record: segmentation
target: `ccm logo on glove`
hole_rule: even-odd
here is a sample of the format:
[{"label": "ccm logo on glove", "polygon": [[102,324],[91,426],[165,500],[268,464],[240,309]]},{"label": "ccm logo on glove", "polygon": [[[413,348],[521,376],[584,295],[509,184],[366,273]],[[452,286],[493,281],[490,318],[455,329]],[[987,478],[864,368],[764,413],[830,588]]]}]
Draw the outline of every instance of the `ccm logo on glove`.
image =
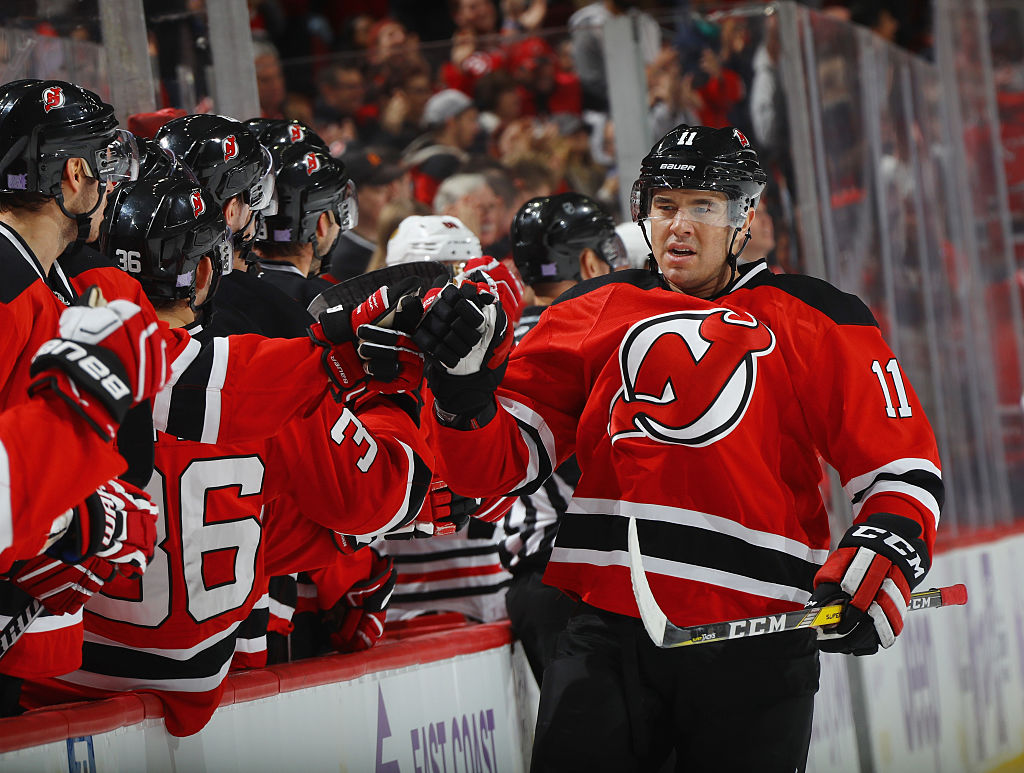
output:
[{"label": "ccm logo on glove", "polygon": [[921,556],[909,542],[899,535],[890,531],[864,524],[856,526],[848,536],[868,540],[880,540],[900,555],[907,559],[908,568],[913,571],[913,579],[917,580],[925,575],[926,571]]}]

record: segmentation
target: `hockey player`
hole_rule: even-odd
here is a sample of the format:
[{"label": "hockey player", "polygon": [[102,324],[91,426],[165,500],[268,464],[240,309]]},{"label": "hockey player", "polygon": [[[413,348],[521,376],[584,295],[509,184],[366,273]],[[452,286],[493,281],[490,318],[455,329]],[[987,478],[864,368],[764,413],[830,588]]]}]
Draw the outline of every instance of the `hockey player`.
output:
[{"label": "hockey player", "polygon": [[[165,701],[167,728],[174,735],[188,735],[201,729],[216,708],[235,647],[236,630],[263,591],[264,553],[301,555],[311,568],[329,564],[337,553],[334,531],[366,536],[401,527],[412,520],[421,507],[429,481],[428,455],[413,418],[389,399],[377,395],[372,387],[343,402],[324,401],[311,413],[277,429],[273,438],[254,442],[203,444],[158,434],[154,475],[148,489],[161,506],[157,557],[144,580],[112,582],[88,611],[82,668],[53,681],[32,685],[27,694],[32,702],[71,695],[96,695],[118,690],[143,689],[155,691]],[[119,192],[102,249],[113,255],[119,250],[137,255],[136,275],[164,321],[203,334],[194,321],[208,300],[217,268],[230,247],[221,209],[190,175],[141,180]],[[266,545],[262,538],[268,505],[284,499],[297,511],[321,524],[312,534],[306,521],[278,531],[281,544]],[[403,314],[399,303],[386,303],[386,290],[354,310],[338,310],[345,320],[324,319],[322,324],[358,324],[384,314]],[[410,393],[418,386],[417,368],[401,369]],[[382,574],[372,553],[366,553],[365,577]]]},{"label": "hockey player", "polygon": [[[864,655],[891,645],[902,630],[908,595],[928,571],[943,494],[936,443],[921,404],[863,302],[815,278],[773,274],[760,262],[737,271],[736,262],[766,179],[746,138],[736,130],[680,126],[651,148],[633,190],[634,216],[647,231],[660,274],[634,269],[583,283],[551,306],[505,364],[510,332],[496,306],[472,287],[445,288],[424,316],[416,340],[429,356],[428,381],[435,398],[433,438],[440,474],[465,494],[478,496],[499,490],[533,493],[557,465],[576,452],[582,476],[561,524],[544,580],[581,599],[544,674],[532,769],[654,770],[674,748],[679,767],[719,767],[725,748],[732,770],[804,770],[818,675],[818,647]],[[796,631],[661,651],[644,633],[631,584],[626,538],[635,528],[652,592],[674,624],[684,626],[787,611],[834,597],[850,600],[837,626],[819,642],[811,631]],[[818,488],[819,456],[836,468],[853,504],[854,524],[830,554],[829,522]]]},{"label": "hockey player", "polygon": [[322,260],[329,253],[339,234],[357,224],[358,216],[354,185],[346,174],[344,165],[314,144],[301,142],[275,145],[271,149],[274,166],[276,211],[264,217],[257,239],[255,250],[261,270],[260,276],[306,308],[315,297],[332,285],[316,276]]},{"label": "hockey player", "polygon": [[[510,232],[513,258],[524,284],[533,291],[533,305],[526,307],[514,332],[517,344],[537,324],[543,311],[561,295],[581,282],[629,267],[626,251],[611,219],[596,202],[581,194],[571,192],[532,198],[522,206],[513,219]],[[514,576],[505,600],[512,629],[523,645],[538,685],[546,664],[554,657],[556,636],[563,630],[576,602],[559,590],[543,584],[541,579],[548,562],[560,519],[564,514],[581,473],[575,457],[568,458],[535,493],[518,497],[503,522],[504,536],[498,547],[502,563]]]},{"label": "hockey player", "polygon": [[208,189],[223,212],[232,234],[232,261],[223,272],[215,303],[208,308],[207,329],[218,335],[256,333],[272,337],[302,337],[309,323],[308,316],[275,287],[257,281],[256,273],[247,273],[248,264],[252,259],[251,246],[258,229],[258,213],[266,214],[273,210],[274,175],[269,152],[245,124],[223,116],[213,115],[189,115],[168,122],[158,130],[156,137],[161,146],[169,149],[194,172],[204,187]]}]

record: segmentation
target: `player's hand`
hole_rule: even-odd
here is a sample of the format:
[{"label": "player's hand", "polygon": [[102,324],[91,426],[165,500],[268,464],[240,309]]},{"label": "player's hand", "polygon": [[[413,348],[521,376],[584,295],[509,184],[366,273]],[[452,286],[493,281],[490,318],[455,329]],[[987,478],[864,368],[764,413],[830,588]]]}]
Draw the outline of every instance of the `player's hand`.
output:
[{"label": "player's hand", "polygon": [[414,276],[398,282],[394,287],[382,287],[350,312],[341,307],[329,309],[321,314],[318,322],[310,327],[309,332],[313,341],[324,348],[323,362],[339,402],[350,402],[370,389],[388,394],[417,391],[422,379],[423,361],[408,335],[421,318],[420,283]]},{"label": "player's hand", "polygon": [[920,583],[930,566],[930,557],[918,523],[908,518],[886,513],[872,515],[850,528],[814,578],[815,588],[808,605],[828,604],[837,601],[848,602],[843,614],[834,629],[819,629],[818,642],[821,651],[860,655],[876,653],[880,644],[884,648],[889,648],[903,629],[903,622],[912,589]]},{"label": "player's hand", "polygon": [[339,652],[354,652],[368,649],[373,646],[383,633],[386,611],[398,576],[392,558],[377,553],[372,547],[367,547],[373,554],[369,576],[364,580],[354,584],[334,606],[322,613],[321,620],[333,648]]},{"label": "player's hand", "polygon": [[90,556],[77,563],[68,563],[44,554],[18,564],[12,572],[10,579],[12,583],[41,602],[46,610],[55,615],[75,613],[116,574],[116,566],[103,558]]},{"label": "player's hand", "polygon": [[523,286],[519,278],[503,263],[489,255],[470,259],[464,265],[461,272],[454,277],[453,282],[457,285],[466,280],[488,286],[491,292],[496,295],[513,328],[519,321],[523,308]]},{"label": "player's hand", "polygon": [[459,286],[449,283],[435,293],[428,293],[424,302],[425,314],[412,338],[427,358],[426,379],[435,399],[435,414],[441,423],[462,429],[485,425],[495,413],[494,392],[503,376],[513,341],[512,327],[489,285],[464,280]]},{"label": "player's hand", "polygon": [[90,303],[103,304],[102,297],[96,288],[91,288],[76,304],[63,312],[59,324],[59,337],[44,343],[34,357],[29,371],[33,379],[29,389],[31,394],[51,389],[82,415],[101,436],[112,440],[129,407],[154,396],[162,388],[170,374],[170,364],[166,355],[166,343],[158,333],[159,323],[151,308],[144,309],[129,301],[117,300],[105,305],[86,305]]},{"label": "player's hand", "polygon": [[116,565],[121,574],[130,577],[144,573],[155,551],[156,527],[159,512],[146,493],[128,482],[119,480],[110,480],[95,492],[103,505],[105,521],[104,538],[100,549],[96,551],[96,555]]}]

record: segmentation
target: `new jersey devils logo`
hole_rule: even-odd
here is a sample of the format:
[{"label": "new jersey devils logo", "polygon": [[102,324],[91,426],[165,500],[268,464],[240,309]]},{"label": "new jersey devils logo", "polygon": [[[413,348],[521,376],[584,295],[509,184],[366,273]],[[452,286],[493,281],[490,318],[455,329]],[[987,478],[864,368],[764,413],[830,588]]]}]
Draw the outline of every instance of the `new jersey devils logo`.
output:
[{"label": "new jersey devils logo", "polygon": [[311,175],[312,173],[320,168],[320,164],[315,154],[311,152],[305,155],[304,160],[304,164],[306,168],[307,175]]},{"label": "new jersey devils logo", "polygon": [[198,218],[205,210],[205,205],[200,190],[192,191],[190,198],[195,218]]},{"label": "new jersey devils logo", "polygon": [[742,147],[746,148],[750,146],[749,141],[741,131],[737,129],[733,129],[734,136],[740,143]]},{"label": "new jersey devils logo", "polygon": [[228,161],[234,158],[238,155],[237,141],[235,135],[229,135],[223,140],[222,144],[224,156],[224,161]]},{"label": "new jersey devils logo", "polygon": [[619,361],[623,385],[611,402],[608,433],[613,443],[623,438],[644,436],[660,442],[696,447],[706,446],[727,436],[740,423],[756,387],[757,359],[772,352],[776,343],[773,332],[751,315],[719,308],[706,311],[681,311],[656,316],[637,323],[627,333],[619,349]]},{"label": "new jersey devils logo", "polygon": [[288,129],[289,135],[289,139],[291,143],[302,141],[304,133],[301,127],[297,125],[289,125]]},{"label": "new jersey devils logo", "polygon": [[61,87],[53,86],[45,89],[42,95],[43,107],[46,113],[55,108],[65,105],[66,98]]}]

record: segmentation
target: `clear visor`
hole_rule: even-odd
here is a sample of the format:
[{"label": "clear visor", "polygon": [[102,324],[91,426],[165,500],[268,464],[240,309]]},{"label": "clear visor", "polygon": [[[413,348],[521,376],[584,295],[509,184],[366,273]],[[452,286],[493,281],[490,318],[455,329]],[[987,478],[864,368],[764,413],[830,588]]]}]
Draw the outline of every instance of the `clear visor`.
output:
[{"label": "clear visor", "polygon": [[95,177],[105,182],[113,182],[117,183],[138,180],[140,153],[134,135],[127,130],[117,129],[112,140],[107,146],[96,151],[93,161]]},{"label": "clear visor", "polygon": [[630,264],[627,251],[623,241],[618,234],[614,234],[602,243],[601,248],[603,257],[613,271],[628,268]]},{"label": "clear visor", "polygon": [[699,190],[653,190],[650,195],[650,202],[645,211],[640,208],[641,199],[640,192],[635,184],[631,200],[634,220],[647,220],[653,227],[659,223],[666,223],[679,219],[713,226],[738,228],[743,225],[747,211],[742,202],[727,198],[725,194],[717,191]]},{"label": "clear visor", "polygon": [[[247,199],[251,209],[257,211],[264,211],[264,214],[276,214],[275,185],[272,158],[268,150],[262,146],[263,160],[260,175],[249,189]],[[267,207],[274,207],[274,212],[266,212]]]},{"label": "clear visor", "polygon": [[358,223],[358,207],[356,193],[356,187],[353,181],[349,180],[346,184],[344,191],[344,196],[337,206],[336,213],[342,230],[350,230],[356,227]]}]

